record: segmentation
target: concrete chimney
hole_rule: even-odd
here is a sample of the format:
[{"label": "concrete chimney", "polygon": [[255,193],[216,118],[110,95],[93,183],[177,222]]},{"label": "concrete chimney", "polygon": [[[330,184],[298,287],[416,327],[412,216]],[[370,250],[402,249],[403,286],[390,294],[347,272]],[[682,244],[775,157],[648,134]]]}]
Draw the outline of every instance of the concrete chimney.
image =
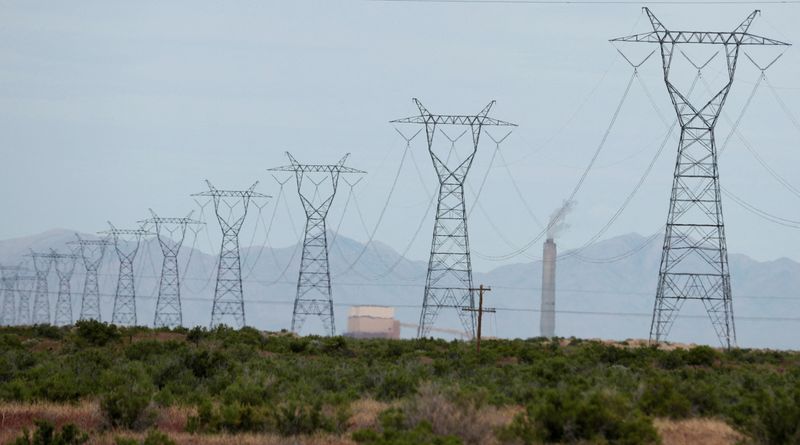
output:
[{"label": "concrete chimney", "polygon": [[557,247],[553,238],[548,238],[544,244],[543,249],[542,283],[541,298],[540,336],[549,338],[555,336],[555,289],[556,267]]}]

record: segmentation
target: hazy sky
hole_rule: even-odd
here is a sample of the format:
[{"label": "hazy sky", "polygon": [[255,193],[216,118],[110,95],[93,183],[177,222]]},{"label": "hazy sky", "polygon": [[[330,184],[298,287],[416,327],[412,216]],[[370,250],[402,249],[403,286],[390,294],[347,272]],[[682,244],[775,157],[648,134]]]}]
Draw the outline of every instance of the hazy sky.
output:
[{"label": "hazy sky", "polygon": [[[106,219],[124,228],[147,216],[148,206],[165,216],[182,216],[195,206],[189,194],[203,190],[206,177],[220,188],[243,188],[260,179],[259,191],[277,196],[278,186],[265,169],[287,163],[284,151],[291,151],[300,162],[328,163],[350,151],[349,165],[370,172],[357,187],[340,227],[343,234],[364,241],[377,222],[403,155],[404,142],[387,121],[418,113],[410,98],[419,97],[433,113],[473,114],[496,98],[492,116],[520,124],[495,157],[477,207],[472,205],[496,147],[485,136],[470,176],[471,240],[479,270],[499,264],[480,258],[514,251],[541,231],[515,191],[513,177],[533,215],[543,222],[569,193],[601,139],[633,71],[607,39],[651,29],[638,5],[541,5],[525,4],[397,3],[361,1],[210,2],[194,1],[162,2],[0,2],[0,129],[3,153],[1,183],[4,199],[0,238],[17,237],[59,227],[91,232],[104,229]],[[660,61],[654,56],[642,67],[595,167],[587,177],[560,243],[561,250],[579,246],[598,232],[624,201],[655,154],[674,115],[661,78]],[[742,136],[769,167],[798,189],[799,131],[763,82],[739,126]],[[403,252],[422,221],[437,180],[421,136],[403,163],[395,191],[375,238]],[[720,162],[722,184],[730,192],[767,212],[800,221],[800,199],[769,174],[738,137],[732,137]],[[723,198],[729,249],[765,260],[785,256],[800,261],[800,231],[769,223]],[[635,231],[649,236],[665,222],[677,142],[675,132],[645,183],[604,237]],[[754,9],[754,5],[674,6],[657,4],[652,8],[666,26],[677,29],[731,30]],[[751,32],[800,43],[800,5],[765,5]],[[800,55],[792,47],[766,74],[793,116],[800,117]],[[736,120],[760,73],[742,56],[736,84],[725,109],[727,119]],[[284,203],[280,203],[269,240],[282,247],[298,240]],[[425,260],[429,250],[433,216],[429,213],[407,256]],[[328,224],[337,227],[349,189],[343,183]],[[304,218],[294,189],[287,189],[288,207],[295,225]],[[706,81],[719,83],[725,60],[718,56],[705,72]],[[631,44],[617,46],[637,61],[656,46]],[[765,65],[777,52],[762,48],[746,50]],[[245,227],[242,244],[248,244],[257,226],[255,212]],[[686,49],[697,61],[710,54],[706,46]],[[689,84],[692,69],[678,56],[676,64]],[[723,117],[718,130],[721,146],[731,127]],[[448,148],[446,138],[436,134],[439,150]],[[527,254],[538,257],[542,246],[538,242]],[[652,109],[650,93],[667,123]],[[695,92],[708,95],[702,81]],[[488,130],[499,139],[505,130]],[[397,126],[409,134],[418,128]],[[267,220],[274,207],[264,208]]]}]

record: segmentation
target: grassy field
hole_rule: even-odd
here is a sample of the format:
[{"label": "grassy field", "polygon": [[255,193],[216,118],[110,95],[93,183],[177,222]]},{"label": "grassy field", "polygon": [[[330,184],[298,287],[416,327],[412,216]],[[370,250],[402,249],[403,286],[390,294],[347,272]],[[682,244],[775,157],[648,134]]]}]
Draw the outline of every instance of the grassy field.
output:
[{"label": "grassy field", "polygon": [[472,343],[437,340],[358,340],[341,338],[299,337],[284,333],[263,333],[252,329],[180,330],[122,329],[94,322],[83,322],[72,328],[37,327],[0,329],[0,443],[39,444],[270,444],[475,444],[592,443],[733,444],[737,443],[800,444],[800,353],[750,350],[721,351],[707,347],[654,348],[635,342],[616,343],[570,339],[490,340],[483,343],[481,356],[476,355]]}]

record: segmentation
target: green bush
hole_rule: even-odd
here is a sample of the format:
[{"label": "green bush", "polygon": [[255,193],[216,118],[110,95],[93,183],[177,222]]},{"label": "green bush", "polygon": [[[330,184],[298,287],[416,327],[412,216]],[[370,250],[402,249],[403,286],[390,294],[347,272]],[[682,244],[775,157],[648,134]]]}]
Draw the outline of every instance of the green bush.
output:
[{"label": "green bush", "polygon": [[362,429],[352,433],[352,439],[358,443],[368,445],[462,445],[461,440],[454,436],[443,436],[434,434],[431,425],[426,422],[421,422],[413,427],[409,428],[403,413],[398,409],[394,408],[382,412],[379,416],[382,431],[377,431],[369,429]]},{"label": "green bush", "polygon": [[770,445],[784,444],[789,445],[800,445],[800,387],[792,390],[782,391],[767,391],[763,390],[753,395],[757,402],[745,404],[739,407],[739,411],[733,415],[735,424],[743,431],[759,443]]},{"label": "green bush", "polygon": [[87,435],[79,430],[75,425],[71,424],[64,425],[59,432],[51,423],[41,420],[37,420],[35,429],[32,436],[27,429],[23,430],[23,434],[11,443],[14,445],[80,445],[86,443],[89,439]]},{"label": "green bush", "polygon": [[660,439],[650,419],[636,409],[630,401],[618,393],[608,390],[593,390],[582,392],[576,389],[547,389],[542,392],[540,399],[526,407],[526,411],[516,416],[510,425],[499,432],[500,437],[506,440],[519,440],[526,444],[543,443],[571,443],[586,441],[623,445],[650,444],[660,443]]},{"label": "green bush", "polygon": [[154,389],[152,382],[140,363],[126,365],[108,372],[102,377],[102,385],[106,388],[101,397],[101,411],[110,426],[138,430],[144,429],[150,426],[155,419],[155,412],[152,406],[152,400]]},{"label": "green bush", "polygon": [[75,323],[77,337],[80,341],[92,346],[104,346],[111,342],[117,341],[121,338],[121,334],[119,330],[115,325],[104,323],[94,320],[82,320]]}]

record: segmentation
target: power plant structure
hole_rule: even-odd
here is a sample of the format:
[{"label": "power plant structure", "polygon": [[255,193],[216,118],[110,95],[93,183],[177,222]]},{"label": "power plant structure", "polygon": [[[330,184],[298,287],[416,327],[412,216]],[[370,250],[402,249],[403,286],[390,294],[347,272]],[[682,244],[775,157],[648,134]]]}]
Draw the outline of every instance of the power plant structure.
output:
[{"label": "power plant structure", "polygon": [[359,338],[375,338],[396,339],[400,339],[401,322],[395,318],[395,310],[393,307],[381,306],[354,306],[349,309],[348,316],[347,331],[344,335],[348,337]]},{"label": "power plant structure", "polygon": [[211,328],[221,325],[228,319],[234,320],[231,326],[241,328],[246,324],[241,271],[241,262],[239,244],[239,233],[246,217],[251,200],[271,197],[254,191],[258,181],[246,190],[219,190],[206,180],[209,190],[192,195],[197,196],[210,197],[213,201],[216,215],[222,231],[222,237],[215,290],[210,324]]},{"label": "power plant structure", "polygon": [[185,238],[187,227],[191,225],[199,225],[203,222],[192,219],[193,210],[185,217],[160,217],[150,208],[151,218],[141,221],[140,224],[152,224],[155,228],[155,233],[162,251],[163,257],[154,322],[155,327],[165,327],[172,328],[182,326],[183,321],[180,292],[180,275],[178,261],[178,255]]},{"label": "power plant structure", "polygon": [[556,271],[557,247],[553,238],[548,237],[543,246],[542,274],[541,293],[540,328],[540,337],[551,338],[555,336],[555,307]]},{"label": "power plant structure", "polygon": [[[512,123],[491,118],[487,115],[496,101],[491,102],[476,115],[433,115],[415,97],[414,101],[419,111],[420,115],[390,121],[394,123],[421,124],[425,127],[428,150],[439,180],[438,201],[421,314],[417,336],[424,337],[428,335],[442,308],[449,308],[455,310],[465,330],[475,336],[475,312],[463,311],[465,307],[474,309],[473,282],[467,223],[467,215],[464,192],[464,185],[478,147],[483,126],[517,126]],[[472,134],[472,150],[465,158],[453,160],[436,155],[433,143],[436,130],[439,125],[468,126]]]},{"label": "power plant structure", "polygon": [[[350,154],[343,156],[338,163],[325,165],[315,164],[301,164],[287,151],[290,165],[268,169],[272,171],[291,172],[295,175],[298,193],[306,214],[306,222],[301,261],[291,326],[292,332],[299,332],[308,316],[312,315],[320,317],[325,329],[331,335],[336,335],[330,273],[326,224],[326,218],[335,196],[341,174],[366,174],[362,171],[343,166]],[[307,176],[314,186],[311,194],[302,187]],[[326,182],[329,180],[330,189],[328,193],[320,192],[320,185]],[[318,182],[309,176],[314,175],[325,174]]]},{"label": "power plant structure", "polygon": [[[667,337],[680,309],[687,300],[698,300],[703,303],[721,344],[728,349],[736,345],[736,338],[725,231],[722,209],[715,137],[715,127],[733,83],[741,46],[787,46],[787,43],[748,33],[749,28],[760,11],[756,10],[731,32],[673,31],[666,28],[648,8],[644,8],[654,31],[613,39],[612,42],[641,42],[658,44],[661,52],[663,77],[681,129],[658,281],[650,333],[650,342],[659,343]],[[705,103],[695,103],[671,81],[670,71],[676,46],[685,44],[721,45],[725,52],[727,68],[727,83]]]}]

